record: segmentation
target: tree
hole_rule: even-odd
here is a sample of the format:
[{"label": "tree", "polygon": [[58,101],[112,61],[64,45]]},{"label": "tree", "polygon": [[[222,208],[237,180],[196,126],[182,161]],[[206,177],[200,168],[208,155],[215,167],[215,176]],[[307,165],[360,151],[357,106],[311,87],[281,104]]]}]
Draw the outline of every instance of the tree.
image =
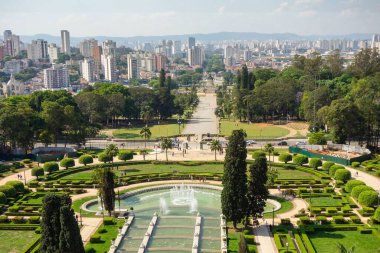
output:
[{"label": "tree", "polygon": [[215,162],[217,159],[216,152],[221,150],[222,148],[222,147],[221,143],[217,140],[213,140],[211,141],[211,145],[210,147],[211,151],[214,151],[215,158]]},{"label": "tree", "polygon": [[109,144],[105,150],[104,152],[107,156],[111,157],[111,161],[113,164],[113,157],[117,156],[119,151],[117,145],[113,144]]},{"label": "tree", "polygon": [[44,169],[40,167],[34,167],[31,172],[32,176],[35,176],[38,181],[38,177],[40,176],[43,176],[44,174]]},{"label": "tree", "polygon": [[160,70],[159,81],[159,87],[161,88],[165,87],[166,74],[164,69],[162,69]]},{"label": "tree", "polygon": [[105,163],[113,161],[113,157],[111,155],[104,152],[98,154],[98,159],[100,162],[104,162]]},{"label": "tree", "polygon": [[278,177],[279,173],[277,169],[272,167],[273,168],[269,168],[268,171],[267,175],[268,179],[267,183],[270,185],[274,185],[275,181]]},{"label": "tree", "polygon": [[129,151],[128,151],[123,150],[119,152],[118,157],[119,160],[123,160],[124,161],[133,159],[133,152]]},{"label": "tree", "polygon": [[367,191],[363,191],[359,194],[358,199],[359,204],[363,206],[371,207],[375,206],[378,202],[378,194],[376,191],[370,190],[365,190]]},{"label": "tree", "polygon": [[89,155],[83,154],[85,155],[81,155],[79,158],[79,162],[80,164],[84,164],[84,166],[88,166],[86,165],[89,164],[93,163],[93,157],[90,155]]},{"label": "tree", "polygon": [[297,155],[293,157],[293,162],[298,165],[301,166],[304,164],[308,163],[308,157],[304,155],[300,154]]},{"label": "tree", "polygon": [[226,153],[224,164],[224,172],[222,180],[223,188],[221,195],[221,200],[222,212],[226,217],[229,220],[233,222],[233,227],[236,229],[238,223],[246,216],[247,204],[247,177],[246,173],[247,167],[246,159],[247,155],[246,143],[244,139],[247,134],[242,130],[233,130],[231,135],[229,138],[229,142]]},{"label": "tree", "polygon": [[60,220],[61,230],[59,236],[59,248],[61,253],[67,252],[80,253],[84,252],[83,242],[82,241],[79,228],[77,223],[73,209],[69,206],[65,205],[60,208]]},{"label": "tree", "polygon": [[163,138],[161,141],[161,148],[165,150],[166,156],[166,161],[168,161],[168,149],[172,149],[172,143],[171,139],[167,138]]},{"label": "tree", "polygon": [[309,162],[309,165],[315,169],[318,169],[318,167],[322,166],[322,163],[321,159],[317,158],[311,158]]},{"label": "tree", "polygon": [[334,177],[337,181],[338,180],[345,182],[347,182],[350,178],[351,180],[351,172],[349,170],[345,169],[339,169],[335,171]]},{"label": "tree", "polygon": [[59,169],[59,167],[57,163],[55,162],[45,162],[43,166],[44,171],[49,173],[50,174],[52,173],[50,172],[58,171]]},{"label": "tree", "polygon": [[263,212],[265,207],[267,198],[268,198],[269,192],[266,185],[268,179],[267,174],[267,162],[266,158],[259,158],[254,160],[253,164],[249,168],[248,188],[247,195],[248,204],[247,213],[247,220],[246,225],[248,222],[248,216],[252,216],[255,217]]},{"label": "tree", "polygon": [[[61,195],[49,194],[44,197],[43,201],[41,219],[41,228],[40,251],[46,253],[64,253],[69,252],[80,253],[84,253],[82,241],[77,223],[75,222],[73,210],[71,208],[71,198],[67,195]],[[68,251],[65,249],[71,249]]]},{"label": "tree", "polygon": [[311,145],[325,145],[327,144],[327,140],[323,131],[318,131],[320,132],[314,132],[309,134],[308,144],[309,143]]},{"label": "tree", "polygon": [[101,198],[105,209],[110,217],[113,210],[114,212],[115,205],[114,176],[115,176],[113,172],[111,171],[109,167],[106,168],[99,168],[95,169],[94,174],[94,178],[96,182],[97,182],[99,186],[98,191],[99,195]]},{"label": "tree", "polygon": [[151,139],[150,138],[152,134],[149,127],[146,126],[142,128],[140,132],[140,135],[143,136],[144,136],[145,144],[145,149],[146,147],[147,139]]},{"label": "tree", "polygon": [[274,152],[274,148],[272,144],[268,143],[264,146],[265,153],[266,151],[268,154],[268,160],[270,161],[271,152],[272,153]]},{"label": "tree", "polygon": [[143,155],[143,159],[145,162],[145,157],[148,153],[149,152],[145,149],[141,149],[143,150],[140,150],[139,154],[140,152],[140,155]]},{"label": "tree", "polygon": [[74,167],[75,166],[75,162],[73,158],[65,158],[60,161],[60,165],[61,167],[65,167],[67,169],[71,167]]},{"label": "tree", "polygon": [[279,155],[279,161],[284,162],[286,165],[287,163],[288,162],[292,161],[292,155],[288,153],[283,153]]}]

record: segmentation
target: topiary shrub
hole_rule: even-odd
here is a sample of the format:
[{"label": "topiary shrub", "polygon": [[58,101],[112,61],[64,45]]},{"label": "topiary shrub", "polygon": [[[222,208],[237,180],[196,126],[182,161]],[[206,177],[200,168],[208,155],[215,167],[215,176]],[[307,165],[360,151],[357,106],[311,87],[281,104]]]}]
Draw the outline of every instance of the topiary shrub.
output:
[{"label": "topiary shrub", "polygon": [[14,187],[7,185],[2,185],[4,186],[0,186],[0,192],[4,193],[7,198],[11,198],[15,197],[17,193]]},{"label": "topiary shrub", "polygon": [[321,166],[322,166],[322,162],[321,159],[317,158],[311,158],[309,162],[309,166],[315,169],[316,169]]},{"label": "topiary shrub", "polygon": [[345,169],[345,167],[341,165],[333,165],[329,168],[328,172],[329,170],[329,175],[333,177],[334,176],[336,171],[339,169]]},{"label": "topiary shrub", "polygon": [[266,158],[266,154],[265,152],[260,150],[257,150],[252,153],[252,158],[255,159],[262,158]]},{"label": "topiary shrub", "polygon": [[358,198],[361,192],[370,190],[374,191],[375,190],[371,187],[366,185],[358,185],[360,186],[356,186],[352,188],[351,192],[351,196],[355,198]]},{"label": "topiary shrub", "polygon": [[360,162],[352,162],[351,165],[353,168],[356,168],[360,166]]},{"label": "topiary shrub", "polygon": [[14,216],[16,217],[12,218],[12,222],[15,224],[22,224],[26,223],[26,219],[25,221],[24,217],[20,216]]},{"label": "topiary shrub", "polygon": [[0,192],[0,204],[6,204],[7,203],[7,199],[6,195],[2,192]]},{"label": "topiary shrub", "polygon": [[81,155],[79,158],[79,162],[80,164],[84,164],[85,166],[89,164],[92,164],[93,162],[93,157],[90,155]]},{"label": "topiary shrub", "polygon": [[90,242],[93,243],[100,243],[101,241],[101,236],[99,234],[95,234],[90,237]]},{"label": "topiary shrub", "polygon": [[58,171],[59,169],[59,167],[57,163],[55,162],[45,162],[43,166],[44,171],[49,173],[50,174],[55,171]]},{"label": "topiary shrub", "polygon": [[31,173],[33,177],[34,175],[37,179],[37,181],[39,176],[43,176],[44,174],[44,169],[40,167],[33,167]]},{"label": "topiary shrub", "polygon": [[365,185],[366,184],[362,181],[358,180],[351,180],[347,182],[345,186],[345,191],[349,193],[350,193],[355,186],[361,185]]},{"label": "topiary shrub", "polygon": [[376,191],[368,190],[366,191],[361,192],[358,198],[359,205],[360,204],[364,206],[375,206],[378,202],[378,194]]},{"label": "topiary shrub", "polygon": [[328,171],[329,170],[331,166],[335,165],[335,163],[333,162],[327,161],[328,162],[324,162],[322,165],[322,169]]},{"label": "topiary shrub", "polygon": [[340,169],[336,170],[336,171],[334,175],[334,178],[337,180],[342,180],[340,181],[347,182],[350,178],[351,180],[351,172],[346,169]]},{"label": "topiary shrub", "polygon": [[21,193],[25,191],[24,184],[20,181],[9,181],[4,185],[7,185],[13,187],[17,192],[21,192]]},{"label": "topiary shrub", "polygon": [[339,215],[337,216],[333,216],[333,221],[337,224],[342,224],[346,223],[345,218],[343,216]]},{"label": "topiary shrub", "polygon": [[85,253],[96,253],[96,251],[93,247],[87,246],[85,248]]},{"label": "topiary shrub", "polygon": [[128,160],[132,160],[133,158],[133,153],[128,151],[120,151],[118,155],[118,159],[121,160],[125,161]]},{"label": "topiary shrub", "polygon": [[104,153],[100,153],[98,156],[98,160],[101,162],[104,162],[105,163],[113,161],[113,159],[112,155],[109,155],[103,152]]},{"label": "topiary shrub", "polygon": [[30,159],[24,159],[23,158],[22,163],[26,165],[27,164],[31,164],[33,161]]},{"label": "topiary shrub", "polygon": [[292,155],[288,153],[283,153],[281,154],[280,154],[278,159],[280,160],[278,161],[284,162],[286,164],[291,161],[292,161]]},{"label": "topiary shrub", "polygon": [[304,164],[307,164],[308,162],[308,157],[304,155],[300,154],[299,154],[294,157],[293,158],[293,162],[298,165],[301,166]]},{"label": "topiary shrub", "polygon": [[6,215],[1,215],[0,218],[0,222],[1,224],[8,223],[9,223],[10,220],[9,219]]},{"label": "topiary shrub", "polygon": [[114,222],[113,218],[109,217],[105,217],[103,221],[103,225],[113,225],[114,223]]},{"label": "topiary shrub", "polygon": [[65,168],[67,169],[71,167],[74,167],[75,166],[75,162],[73,158],[65,158],[60,161],[60,166]]},{"label": "topiary shrub", "polygon": [[378,207],[377,208],[374,214],[373,219],[377,221],[378,222],[380,222],[380,206]]}]

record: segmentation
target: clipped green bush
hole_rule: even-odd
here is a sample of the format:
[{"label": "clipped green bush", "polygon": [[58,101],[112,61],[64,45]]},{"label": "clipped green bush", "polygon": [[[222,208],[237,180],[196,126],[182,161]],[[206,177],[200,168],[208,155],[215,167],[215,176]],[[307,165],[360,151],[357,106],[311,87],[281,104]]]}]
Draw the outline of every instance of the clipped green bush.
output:
[{"label": "clipped green bush", "polygon": [[[33,169],[32,167],[31,175],[36,177],[38,181],[39,176],[43,176],[44,174],[44,169],[40,167],[34,167]],[[30,186],[32,186],[32,183],[29,183]],[[35,183],[38,184],[38,183],[39,182]]]},{"label": "clipped green bush", "polygon": [[351,172],[349,170],[345,169],[340,169],[336,170],[336,171],[334,175],[334,178],[337,180],[342,180],[340,181],[347,182],[350,178],[351,180]]},{"label": "clipped green bush", "polygon": [[334,176],[336,171],[339,169],[345,169],[345,167],[341,165],[332,165],[329,169],[329,175],[333,177]]},{"label": "clipped green bush", "polygon": [[21,193],[25,191],[24,185],[23,182],[19,181],[9,181],[4,185],[12,186],[17,192],[21,192]]},{"label": "clipped green bush", "polygon": [[362,181],[358,180],[351,180],[347,182],[345,186],[345,191],[349,193],[350,193],[355,186],[361,185],[365,185],[366,184]]},{"label": "clipped green bush", "polygon": [[65,158],[60,161],[60,166],[65,168],[67,169],[71,167],[74,167],[75,166],[75,162],[73,158]]},{"label": "clipped green bush", "polygon": [[101,236],[99,234],[95,234],[90,237],[90,242],[93,243],[100,243],[101,241]]},{"label": "clipped green bush", "polygon": [[0,222],[1,224],[8,223],[9,223],[10,220],[9,219],[6,215],[1,215],[0,218]]},{"label": "clipped green bush", "polygon": [[0,192],[0,204],[6,204],[7,203],[7,199],[6,195],[2,192]]},{"label": "clipped green bush", "polygon": [[378,207],[377,208],[373,217],[377,222],[380,222],[380,206]]},{"label": "clipped green bush", "polygon": [[351,165],[353,168],[356,168],[360,166],[360,162],[352,162]]},{"label": "clipped green bush", "polygon": [[260,150],[257,150],[252,153],[252,158],[255,159],[262,158],[266,158],[266,154],[265,152]]},{"label": "clipped green bush", "polygon": [[22,162],[24,164],[31,164],[33,161],[30,159],[23,159]]},{"label": "clipped green bush", "polygon": [[112,217],[105,217],[103,221],[103,225],[113,225],[114,223],[114,221]]},{"label": "clipped green bush", "polygon": [[309,162],[309,166],[315,169],[316,169],[321,166],[322,166],[322,162],[321,159],[317,158],[311,158]]},{"label": "clipped green bush", "polygon": [[345,218],[343,216],[339,215],[337,216],[333,216],[333,221],[337,224],[342,224],[346,223]]},{"label": "clipped green bush", "polygon": [[85,249],[85,253],[96,253],[96,251],[93,247],[89,246],[86,246]]},{"label": "clipped green bush", "polygon": [[112,162],[113,160],[113,159],[112,155],[109,155],[103,152],[104,153],[100,153],[98,156],[98,160],[101,162],[107,163],[108,162]]},{"label": "clipped green bush", "polygon": [[351,196],[355,198],[358,198],[361,192],[370,190],[374,191],[375,190],[371,187],[366,185],[360,185],[353,187],[351,191]]},{"label": "clipped green bush", "polygon": [[45,162],[43,166],[44,171],[49,173],[50,174],[55,171],[58,171],[59,169],[59,167],[57,163],[55,162]]},{"label": "clipped green bush", "polygon": [[133,154],[132,152],[126,151],[122,150],[124,151],[120,151],[118,155],[118,159],[121,160],[125,161],[128,160],[132,160],[133,158]]},{"label": "clipped green bush", "polygon": [[358,198],[359,205],[360,204],[364,206],[375,206],[378,202],[378,194],[376,191],[368,190],[366,191],[361,192]]},{"label": "clipped green bush", "polygon": [[93,162],[93,157],[90,155],[83,154],[85,155],[81,155],[79,158],[79,163],[84,165],[85,166],[89,165],[87,164],[92,164]]},{"label": "clipped green bush", "polygon": [[298,165],[301,166],[304,164],[307,164],[309,159],[308,158],[307,156],[300,154],[299,154],[294,157],[293,158],[293,162]]},{"label": "clipped green bush", "polygon": [[291,161],[292,161],[292,155],[288,153],[283,153],[281,154],[280,154],[278,159],[280,160],[278,161],[284,162],[286,164]]},{"label": "clipped green bush", "polygon": [[4,186],[0,186],[0,192],[4,193],[5,194],[7,198],[12,198],[16,196],[17,194],[17,193],[14,187],[12,186],[6,185],[2,185]]},{"label": "clipped green bush", "polygon": [[327,161],[328,162],[324,162],[322,165],[322,169],[328,171],[329,170],[331,166],[335,165],[335,163],[333,162]]}]

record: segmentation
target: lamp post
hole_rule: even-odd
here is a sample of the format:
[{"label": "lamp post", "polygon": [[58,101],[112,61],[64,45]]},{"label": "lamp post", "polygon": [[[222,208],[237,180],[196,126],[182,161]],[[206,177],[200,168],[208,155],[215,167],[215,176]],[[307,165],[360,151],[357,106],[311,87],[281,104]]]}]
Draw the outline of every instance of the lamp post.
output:
[{"label": "lamp post", "polygon": [[157,147],[158,146],[154,145],[155,153],[155,160],[157,160]]}]

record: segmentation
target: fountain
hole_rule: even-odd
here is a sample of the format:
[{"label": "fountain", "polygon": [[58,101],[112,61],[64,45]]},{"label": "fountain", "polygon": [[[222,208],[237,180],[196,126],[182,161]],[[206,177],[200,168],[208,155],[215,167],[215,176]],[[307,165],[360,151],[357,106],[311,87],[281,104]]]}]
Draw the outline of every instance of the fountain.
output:
[{"label": "fountain", "polygon": [[103,211],[104,204],[103,206],[102,204],[103,204],[101,200],[101,198],[102,197],[98,196],[98,210]]},{"label": "fountain", "polygon": [[194,200],[193,198],[190,204],[190,208],[189,213],[194,213],[198,211],[198,203],[197,199],[194,198]]},{"label": "fountain", "polygon": [[194,196],[194,190],[192,186],[181,184],[182,185],[173,186],[170,190],[171,203],[174,205],[179,206],[189,206],[189,213],[194,213],[198,211],[198,202],[196,198]]},{"label": "fountain", "polygon": [[163,199],[161,196],[160,201],[160,212],[161,214],[165,214],[165,215],[169,213],[169,211],[167,203],[164,197]]}]

